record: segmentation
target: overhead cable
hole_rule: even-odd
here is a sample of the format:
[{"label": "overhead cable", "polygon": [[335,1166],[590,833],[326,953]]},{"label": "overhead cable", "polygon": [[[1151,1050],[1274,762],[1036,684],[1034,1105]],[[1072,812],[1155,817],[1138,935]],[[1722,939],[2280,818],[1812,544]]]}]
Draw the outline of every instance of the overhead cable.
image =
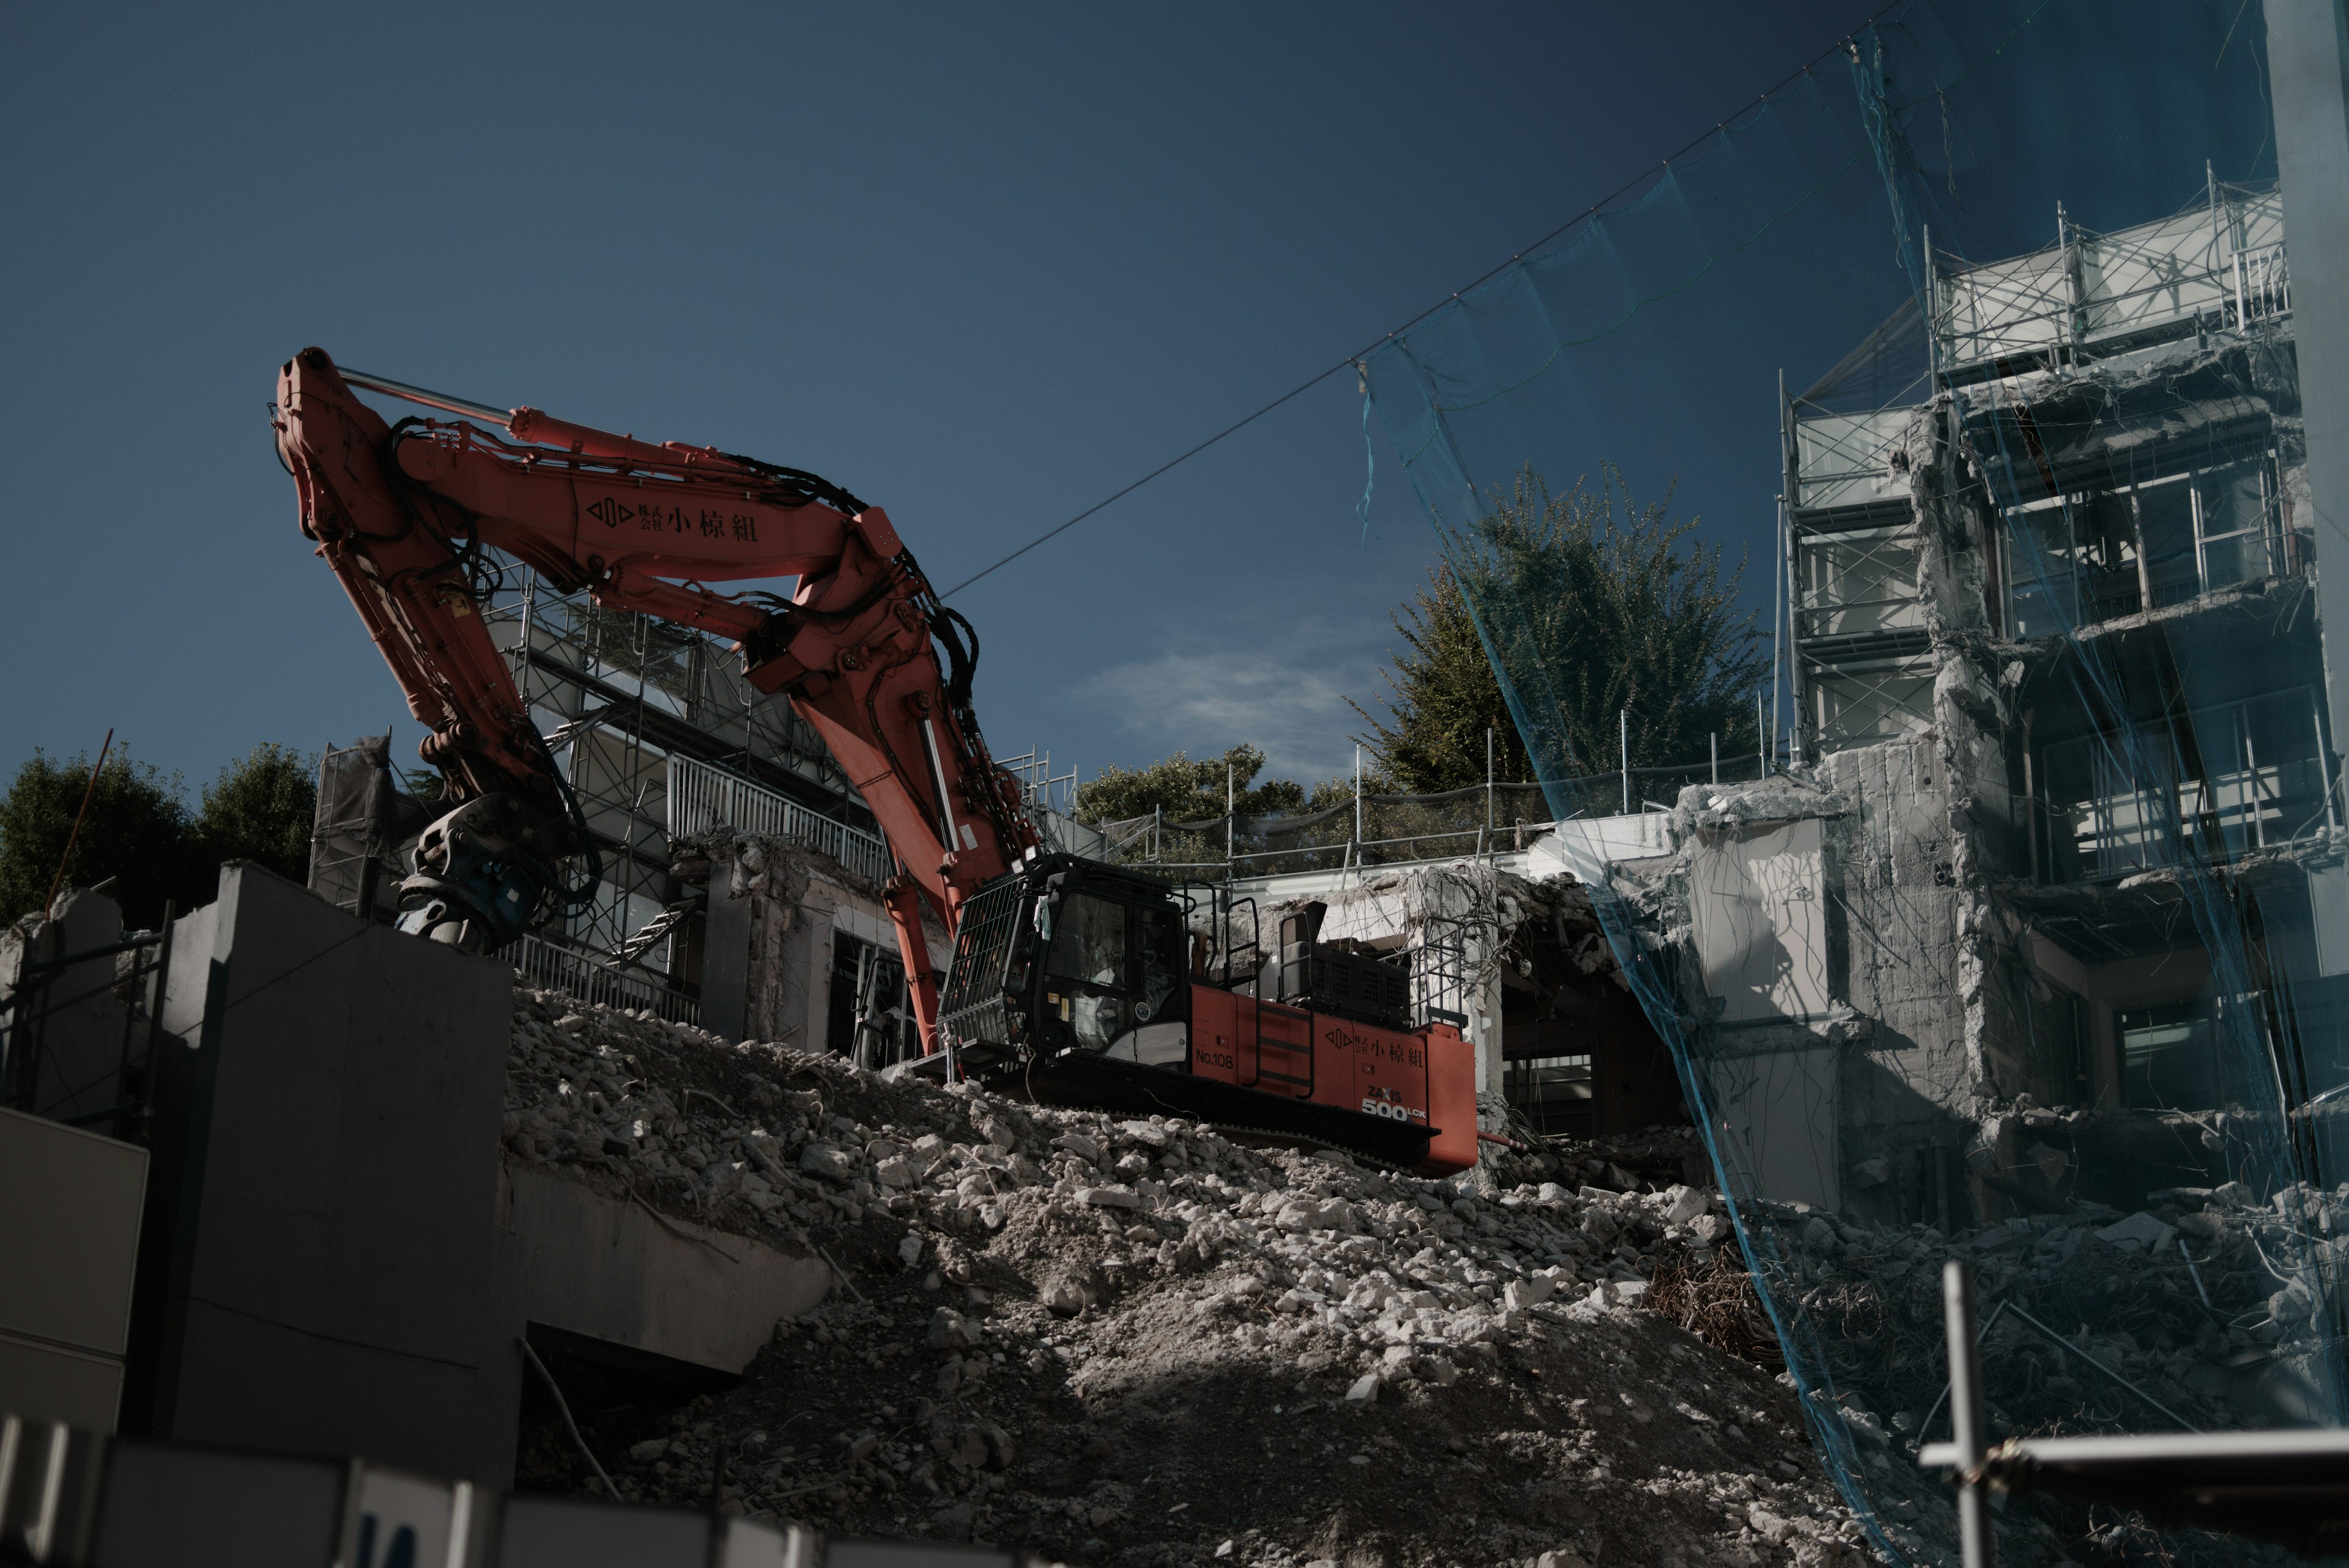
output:
[{"label": "overhead cable", "polygon": [[[1600,214],[1605,206],[1722,131],[1732,116],[1692,139],[1652,168],[1644,170],[1516,253],[1364,348],[1344,357],[1261,407],[1037,536],[940,594],[940,599],[949,597],[997,571],[1349,368],[1360,367],[1381,345],[1416,327],[1449,305],[1540,250],[1579,223]],[[1852,38],[1907,0],[1888,0],[1857,27],[1759,96],[1763,103],[1848,46]]]}]

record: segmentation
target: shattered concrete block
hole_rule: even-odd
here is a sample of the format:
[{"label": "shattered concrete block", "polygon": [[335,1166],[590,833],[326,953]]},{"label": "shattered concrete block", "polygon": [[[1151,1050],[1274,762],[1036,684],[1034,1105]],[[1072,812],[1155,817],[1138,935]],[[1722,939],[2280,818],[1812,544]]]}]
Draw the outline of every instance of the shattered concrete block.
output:
[{"label": "shattered concrete block", "polygon": [[1044,1293],[1044,1303],[1050,1312],[1059,1316],[1071,1317],[1081,1312],[1086,1304],[1084,1293],[1072,1282],[1063,1281],[1051,1285]]},{"label": "shattered concrete block", "polygon": [[1699,1216],[1690,1223],[1689,1230],[1691,1236],[1704,1246],[1716,1247],[1727,1241],[1733,1231],[1731,1223],[1724,1216],[1710,1213]]},{"label": "shattered concrete block", "polygon": [[961,1350],[970,1347],[975,1337],[966,1319],[953,1309],[941,1307],[933,1314],[925,1340],[930,1349]]},{"label": "shattered concrete block", "polygon": [[1698,1216],[1706,1212],[1709,1206],[1709,1197],[1703,1190],[1683,1184],[1674,1184],[1663,1195],[1667,1201],[1659,1219],[1661,1223],[1669,1226],[1685,1225]]},{"label": "shattered concrete block", "polygon": [[1823,1217],[1813,1216],[1803,1228],[1800,1237],[1804,1245],[1814,1251],[1833,1251],[1838,1241],[1834,1229]]},{"label": "shattered concrete block", "polygon": [[2023,1149],[2024,1167],[2036,1175],[2043,1183],[2051,1189],[2059,1187],[2070,1168],[2070,1157],[2062,1150],[2045,1143],[2034,1143]]},{"label": "shattered concrete block", "polygon": [[2276,1323],[2288,1325],[2306,1322],[2314,1316],[2317,1307],[2317,1298],[2303,1281],[2293,1280],[2282,1290],[2276,1293],[2269,1299],[2268,1307],[2271,1316]]},{"label": "shattered concrete block", "polygon": [[1422,1379],[1438,1386],[1449,1386],[1456,1383],[1459,1376],[1456,1366],[1450,1360],[1439,1355],[1429,1355],[1421,1358],[1415,1365],[1416,1375]]},{"label": "shattered concrete block", "polygon": [[1164,1150],[1172,1140],[1172,1136],[1166,1127],[1143,1121],[1135,1120],[1120,1123],[1117,1130],[1121,1138],[1142,1143],[1155,1150]]},{"label": "shattered concrete block", "polygon": [[1880,1156],[1858,1162],[1851,1168],[1850,1179],[1855,1187],[1864,1189],[1878,1187],[1889,1180],[1891,1174],[1890,1161]]},{"label": "shattered concrete block", "polygon": [[990,1422],[983,1425],[981,1430],[987,1442],[991,1467],[999,1470],[1008,1471],[1014,1466],[1017,1457],[1017,1445],[1011,1435],[1000,1426]]},{"label": "shattered concrete block", "polygon": [[924,1251],[924,1241],[918,1234],[908,1234],[901,1240],[897,1251],[903,1266],[909,1269],[918,1267]]},{"label": "shattered concrete block", "polygon": [[1602,1310],[1637,1305],[1642,1303],[1648,1288],[1648,1282],[1641,1280],[1604,1282],[1595,1286],[1584,1301],[1585,1305]]},{"label": "shattered concrete block", "polygon": [[2166,1249],[2176,1233],[2175,1229],[2148,1212],[2141,1210],[2121,1220],[2094,1232],[2098,1240],[2130,1251],[2158,1251]]},{"label": "shattered concrete block", "polygon": [[627,1450],[628,1458],[633,1461],[640,1463],[649,1463],[666,1456],[670,1446],[667,1438],[655,1438],[633,1444]]},{"label": "shattered concrete block", "polygon": [[917,1179],[913,1162],[900,1154],[882,1160],[874,1166],[874,1177],[884,1187],[894,1189],[902,1189],[913,1187]]},{"label": "shattered concrete block", "polygon": [[1376,1373],[1362,1375],[1350,1386],[1344,1397],[1345,1400],[1351,1403],[1369,1404],[1375,1402],[1378,1395],[1381,1380]]},{"label": "shattered concrete block", "polygon": [[1104,1209],[1132,1210],[1139,1208],[1139,1196],[1132,1188],[1120,1184],[1111,1186],[1081,1188],[1076,1194],[1078,1202],[1092,1207]]},{"label": "shattered concrete block", "polygon": [[854,1160],[845,1151],[825,1143],[811,1141],[802,1147],[799,1164],[802,1170],[836,1182],[845,1183],[854,1177]]},{"label": "shattered concrete block", "polygon": [[1511,1282],[1505,1288],[1504,1300],[1510,1310],[1522,1310],[1548,1301],[1555,1290],[1555,1282],[1552,1278],[1535,1277]]},{"label": "shattered concrete block", "polygon": [[1089,1164],[1098,1161],[1102,1153],[1102,1146],[1087,1135],[1071,1131],[1052,1139],[1050,1147],[1067,1151]]},{"label": "shattered concrete block", "polygon": [[1987,1229],[1978,1235],[1974,1243],[1975,1251],[1986,1253],[1994,1253],[2019,1247],[2030,1241],[2033,1233],[2028,1221],[2018,1218]]}]

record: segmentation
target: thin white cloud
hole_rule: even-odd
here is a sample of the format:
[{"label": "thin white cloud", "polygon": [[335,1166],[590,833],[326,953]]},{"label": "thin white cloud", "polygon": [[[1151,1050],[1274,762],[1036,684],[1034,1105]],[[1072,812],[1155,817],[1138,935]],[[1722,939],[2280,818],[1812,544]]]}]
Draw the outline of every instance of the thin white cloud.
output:
[{"label": "thin white cloud", "polygon": [[1107,711],[1122,732],[1140,742],[1153,757],[1182,750],[1195,757],[1212,755],[1244,741],[1266,751],[1268,774],[1313,782],[1350,773],[1353,763],[1352,734],[1363,728],[1345,697],[1367,700],[1377,691],[1381,646],[1362,639],[1359,629],[1308,624],[1269,639],[1258,628],[1216,629],[1194,626],[1176,647],[1101,670],[1077,686],[1077,697]]}]

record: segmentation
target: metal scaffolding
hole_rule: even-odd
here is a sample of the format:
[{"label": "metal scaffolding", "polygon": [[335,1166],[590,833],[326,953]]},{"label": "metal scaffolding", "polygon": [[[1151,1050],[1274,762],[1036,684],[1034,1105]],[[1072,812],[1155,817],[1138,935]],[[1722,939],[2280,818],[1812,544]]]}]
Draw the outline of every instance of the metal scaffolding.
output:
[{"label": "metal scaffolding", "polygon": [[584,592],[558,593],[526,567],[508,566],[521,587],[495,597],[484,618],[604,853],[604,883],[593,907],[555,928],[524,937],[511,954],[526,979],[588,999],[647,1009],[683,1022],[698,1015],[706,894],[670,877],[670,839],[721,825],[791,837],[833,856],[852,870],[878,881],[887,875],[887,857],[870,815],[815,732],[781,696],[759,692],[742,679],[738,654],[716,639],[656,618],[597,607]]},{"label": "metal scaffolding", "polygon": [[[1918,536],[1906,476],[1892,472],[1891,451],[1923,407],[1915,393],[1952,391],[2041,372],[2075,373],[2191,343],[2284,331],[2291,300],[2278,192],[2210,181],[2202,202],[2172,217],[2104,234],[2083,230],[2058,207],[2055,245],[2028,255],[1975,265],[1929,245],[1928,332],[1908,306],[1815,388],[1780,398],[1785,540],[1792,610],[1786,670],[1793,690],[1796,754],[1888,741],[1930,724],[1933,659],[1916,576]],[[2025,506],[2035,560],[2015,560],[2008,528],[1997,540],[2004,635],[2019,638],[2194,598],[2236,582],[2300,573],[2302,563],[2275,502],[2276,453],[2255,435],[2228,465]],[[1920,347],[1924,364],[1892,403],[1855,408],[1838,392],[1865,370],[1879,384],[1884,353]],[[2158,505],[2163,532],[2151,548],[2138,515]],[[2063,566],[2054,581],[2033,567],[2041,550]],[[2095,531],[2096,518],[2124,513],[2120,526]]]}]

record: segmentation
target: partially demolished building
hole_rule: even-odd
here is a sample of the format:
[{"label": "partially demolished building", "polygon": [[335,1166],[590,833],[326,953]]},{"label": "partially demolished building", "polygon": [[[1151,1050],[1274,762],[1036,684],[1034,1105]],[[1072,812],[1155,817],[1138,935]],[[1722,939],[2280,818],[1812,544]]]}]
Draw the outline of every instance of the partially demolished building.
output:
[{"label": "partially demolished building", "polygon": [[[2108,235],[2064,227],[2055,247],[1990,266],[1936,260],[1929,320],[1895,321],[1862,358],[1907,339],[1920,349],[1919,396],[1854,411],[1830,385],[1785,400],[1785,530],[1795,723],[1788,774],[1749,786],[1682,792],[1670,855],[1616,863],[1647,925],[1682,955],[1682,996],[1723,1135],[1767,1194],[1880,1220],[1965,1225],[2095,1199],[2134,1208],[2148,1184],[2216,1185],[2230,1100],[2214,1033],[2230,1010],[2258,1009],[2291,1104],[2339,1076],[2331,993],[2349,967],[2349,892],[2313,581],[2316,532],[2303,474],[2290,294],[2278,194],[2213,186],[2206,205]],[[2222,867],[2250,938],[2248,966],[2206,950],[2179,862]]]}]

